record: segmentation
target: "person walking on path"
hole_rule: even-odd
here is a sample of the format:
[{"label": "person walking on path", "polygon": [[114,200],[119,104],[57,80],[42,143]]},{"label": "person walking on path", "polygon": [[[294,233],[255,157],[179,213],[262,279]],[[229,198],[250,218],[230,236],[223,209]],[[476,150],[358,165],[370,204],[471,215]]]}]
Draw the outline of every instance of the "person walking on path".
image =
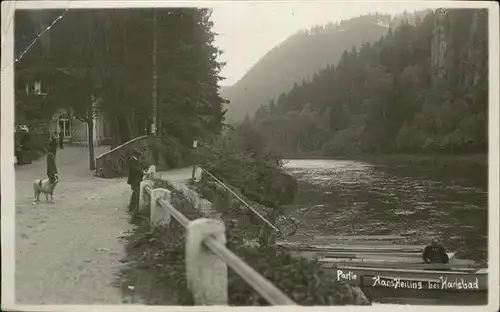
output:
[{"label": "person walking on path", "polygon": [[28,132],[24,132],[22,136],[20,141],[22,153],[22,162],[25,163],[30,164],[32,163],[31,158],[30,136]]},{"label": "person walking on path", "polygon": [[15,136],[15,153],[16,163],[17,165],[21,165],[23,164],[22,159],[22,143],[21,145],[19,136]]},{"label": "person walking on path", "polygon": [[47,156],[47,175],[48,177],[50,182],[52,183],[56,180],[56,176],[58,173],[55,161],[55,155],[51,152],[49,152]]},{"label": "person walking on path", "polygon": [[63,144],[64,136],[64,132],[61,131],[59,134],[59,145],[61,149],[64,149]]},{"label": "person walking on path", "polygon": [[55,156],[57,151],[57,142],[55,136],[55,134],[52,134],[50,137],[49,148],[49,152],[53,154],[55,158]]},{"label": "person walking on path", "polygon": [[141,152],[137,150],[134,150],[133,154],[129,162],[129,170],[127,183],[131,186],[132,193],[129,205],[129,211],[134,212],[138,212],[139,198],[139,194],[140,184],[143,178],[143,171],[144,171],[140,162]]}]

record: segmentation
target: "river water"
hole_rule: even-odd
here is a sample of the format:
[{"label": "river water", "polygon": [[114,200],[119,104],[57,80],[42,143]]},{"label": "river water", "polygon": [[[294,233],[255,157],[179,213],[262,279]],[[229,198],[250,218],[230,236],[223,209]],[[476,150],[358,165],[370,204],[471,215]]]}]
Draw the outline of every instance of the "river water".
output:
[{"label": "river water", "polygon": [[287,207],[288,213],[302,222],[296,236],[323,235],[389,235],[410,234],[408,242],[425,244],[435,237],[440,239],[448,250],[457,252],[457,257],[478,260],[487,258],[488,212],[487,167],[473,162],[454,162],[445,165],[425,164],[391,161],[383,165],[378,161],[376,165],[367,162],[344,160],[289,160],[284,168],[299,181],[299,190],[293,205]]}]

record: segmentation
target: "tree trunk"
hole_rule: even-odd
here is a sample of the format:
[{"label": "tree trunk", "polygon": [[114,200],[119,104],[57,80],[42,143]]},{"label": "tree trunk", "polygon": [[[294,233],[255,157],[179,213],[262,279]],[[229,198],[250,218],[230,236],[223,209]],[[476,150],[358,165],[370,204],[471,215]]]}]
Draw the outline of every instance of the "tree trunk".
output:
[{"label": "tree trunk", "polygon": [[94,153],[93,134],[93,118],[91,117],[87,120],[88,134],[88,138],[89,158],[89,162],[90,170],[95,170],[95,160]]},{"label": "tree trunk", "polygon": [[128,127],[129,136],[128,140],[135,138],[135,134],[133,122],[133,117],[130,115],[126,117],[127,129]]},{"label": "tree trunk", "polygon": [[136,113],[134,111],[131,116],[132,134],[132,139],[137,137],[141,135],[141,133],[139,129],[138,120],[136,117]]},{"label": "tree trunk", "polygon": [[156,131],[158,127],[158,116],[157,93],[157,28],[156,9],[153,9],[153,41],[152,64],[152,121],[151,132],[156,134]]},{"label": "tree trunk", "polygon": [[111,125],[112,139],[112,143],[111,148],[114,148],[120,145],[121,140],[121,136],[119,127],[119,123],[118,116],[115,115],[113,118],[109,118],[110,122],[112,121]]}]

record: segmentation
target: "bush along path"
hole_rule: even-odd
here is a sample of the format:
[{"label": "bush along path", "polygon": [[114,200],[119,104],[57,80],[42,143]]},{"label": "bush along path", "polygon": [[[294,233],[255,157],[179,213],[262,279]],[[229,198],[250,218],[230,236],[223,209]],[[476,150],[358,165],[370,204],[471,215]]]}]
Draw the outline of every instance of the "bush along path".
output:
[{"label": "bush along path", "polygon": [[[117,281],[126,296],[133,297],[147,304],[158,305],[193,305],[194,301],[187,287],[185,261],[185,229],[173,219],[168,228],[160,228],[150,231],[147,218],[137,218],[137,225],[126,239],[126,256],[124,260],[126,264],[122,269]],[[335,282],[333,278],[322,271],[316,262],[304,259],[295,259],[288,253],[269,247],[246,246],[241,239],[246,234],[226,222],[228,248],[288,295],[293,300],[300,305],[369,305],[368,301],[357,293],[349,286]],[[234,272],[229,268],[228,283],[229,305],[238,306],[264,306],[269,304]],[[172,193],[172,204],[191,220],[205,216],[196,209],[188,198],[166,181],[156,180],[155,186],[169,189]]]}]

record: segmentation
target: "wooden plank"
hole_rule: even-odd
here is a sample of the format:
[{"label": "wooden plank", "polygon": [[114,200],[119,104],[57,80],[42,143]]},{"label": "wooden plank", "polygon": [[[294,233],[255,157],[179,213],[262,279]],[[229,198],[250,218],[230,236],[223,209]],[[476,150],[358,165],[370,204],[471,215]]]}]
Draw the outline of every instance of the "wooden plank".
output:
[{"label": "wooden plank", "polygon": [[382,268],[374,268],[366,267],[368,268],[360,267],[350,266],[346,266],[341,269],[363,272],[365,273],[359,275],[386,275],[399,277],[416,276],[426,277],[437,276],[449,276],[453,278],[457,278],[471,276],[486,276],[487,278],[488,273],[472,273],[449,271],[425,270],[404,269]]},{"label": "wooden plank", "polygon": [[326,240],[316,240],[309,242],[302,242],[302,244],[317,245],[351,245],[368,246],[372,245],[381,246],[390,246],[397,245],[393,243],[395,242],[394,241],[388,240],[330,240],[332,239]]},{"label": "wooden plank", "polygon": [[340,251],[363,252],[388,252],[392,251],[407,252],[413,252],[411,251],[419,252],[423,251],[424,245],[403,245],[381,246],[361,246],[339,245],[335,246],[315,245],[310,245],[306,246],[296,245],[292,246],[280,245],[284,248],[287,248],[306,251],[318,251],[323,252]]},{"label": "wooden plank", "polygon": [[389,304],[410,305],[439,305],[440,303],[440,299],[438,298],[415,298],[395,297],[385,297],[378,300],[378,303],[383,304]]},{"label": "wooden plank", "polygon": [[392,240],[405,239],[405,237],[404,236],[396,235],[371,235],[349,236],[323,236],[319,235],[317,236],[313,236],[312,240]]},{"label": "wooden plank", "polygon": [[362,262],[368,262],[393,263],[422,263],[422,260],[417,258],[394,257],[382,256],[374,255],[368,258],[364,256],[350,258],[340,257],[330,257],[320,258],[319,261],[324,262],[341,262],[345,261]]},{"label": "wooden plank", "polygon": [[[333,252],[331,253],[318,253],[316,254],[320,261],[337,261],[335,260],[327,260],[330,259],[344,260],[363,261],[385,261],[390,263],[393,262],[404,262],[423,263],[422,257],[420,253],[360,253],[338,252]],[[462,265],[466,266],[474,265],[475,261],[471,260],[451,258],[449,262],[450,265]]]},{"label": "wooden plank", "polygon": [[393,303],[409,303],[409,301],[401,301],[401,299],[415,299],[414,304],[423,304],[429,302],[426,300],[438,300],[438,305],[465,305],[485,305],[488,301],[488,290],[470,291],[453,291],[429,289],[414,290],[410,289],[391,289],[376,287],[371,287],[369,288],[363,287],[366,294],[373,300],[372,304],[378,302]]},{"label": "wooden plank", "polygon": [[365,258],[365,257],[369,258],[372,256],[400,257],[405,258],[409,258],[422,259],[422,252],[363,252],[355,253],[347,251],[339,251],[337,252],[318,252],[315,254],[319,257],[342,258],[340,257],[349,258]]},{"label": "wooden plank", "polygon": [[[351,261],[354,263],[368,262],[379,263],[389,263],[387,264],[396,263],[404,263],[425,264],[422,259],[414,258],[392,257],[383,257],[374,256],[370,257],[351,258],[341,257],[332,257],[317,258],[321,262],[338,262]],[[479,264],[477,264],[472,260],[454,259],[447,264],[453,266],[453,265],[467,267],[475,266],[479,268]],[[442,265],[439,263],[433,263],[437,265]],[[432,263],[427,265],[433,265]]]},{"label": "wooden plank", "polygon": [[[336,252],[330,253],[316,253],[317,257],[322,259],[327,258],[331,258],[360,259],[365,259],[367,260],[372,259],[392,261],[403,261],[418,262],[422,262],[422,254],[389,253],[362,253]],[[448,261],[452,264],[473,264],[476,262],[473,260],[453,258]]]},{"label": "wooden plank", "polygon": [[345,266],[356,267],[362,267],[385,268],[400,268],[404,269],[427,270],[439,270],[448,269],[467,272],[474,272],[479,269],[479,265],[475,264],[428,264],[420,262],[421,263],[411,263],[397,262],[391,263],[383,261],[379,262],[373,261],[357,261],[327,262],[319,261],[322,263],[333,263],[334,267],[341,268]]},{"label": "wooden plank", "polygon": [[336,249],[338,246],[338,249],[347,249],[345,250],[363,248],[369,250],[373,250],[375,251],[380,250],[384,251],[385,250],[398,249],[423,250],[426,245],[406,244],[383,244],[373,245],[361,243],[341,243],[337,244],[333,243],[320,243],[322,244],[314,243],[310,243],[308,244],[300,242],[295,242],[291,243],[285,242],[281,242],[276,245],[286,248],[310,248],[325,249],[323,248]]}]

